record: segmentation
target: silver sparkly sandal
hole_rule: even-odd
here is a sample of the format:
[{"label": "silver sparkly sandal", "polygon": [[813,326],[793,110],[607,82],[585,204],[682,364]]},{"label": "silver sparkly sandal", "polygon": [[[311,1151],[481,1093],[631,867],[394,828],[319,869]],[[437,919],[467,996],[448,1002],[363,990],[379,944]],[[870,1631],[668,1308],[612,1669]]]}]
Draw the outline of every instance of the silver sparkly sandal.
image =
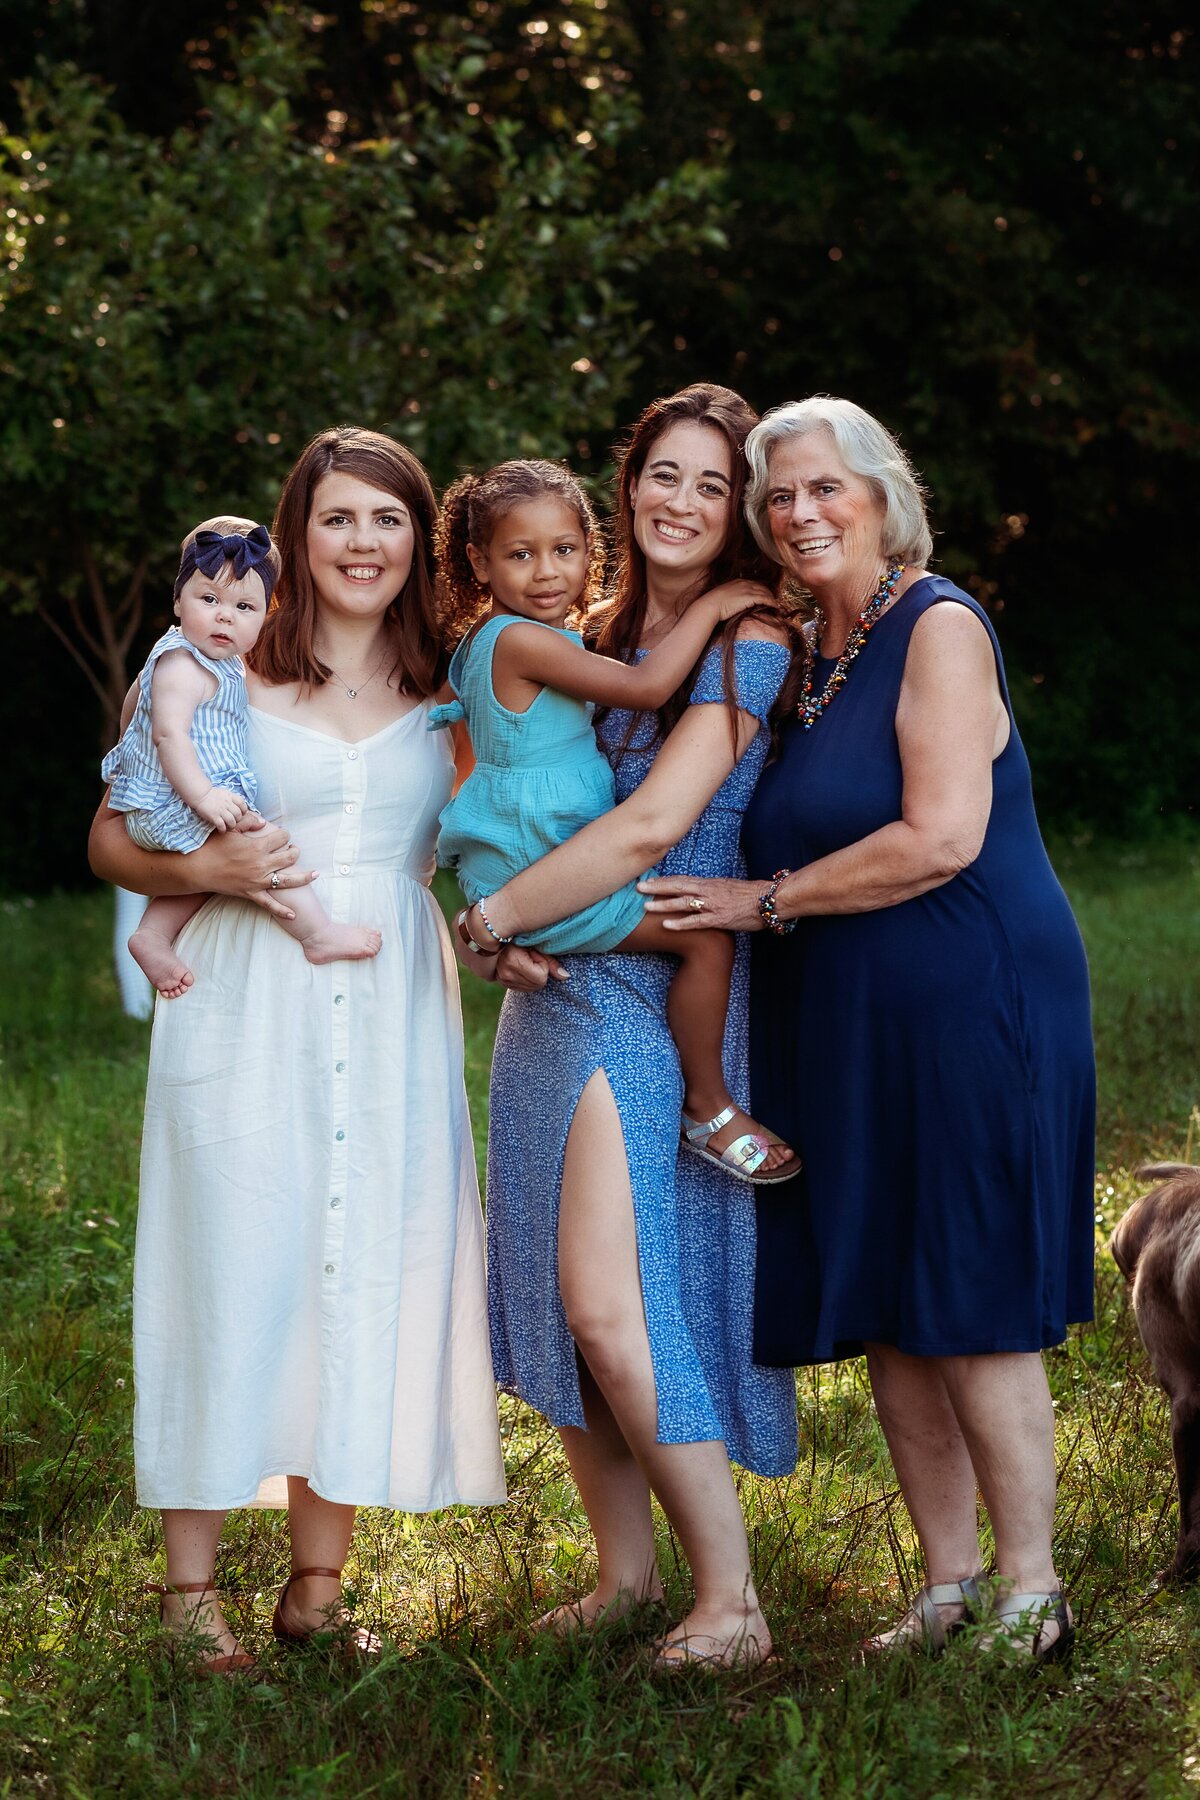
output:
[{"label": "silver sparkly sandal", "polygon": [[794,1178],[801,1168],[800,1158],[792,1151],[791,1160],[775,1170],[759,1172],[772,1145],[772,1141],[758,1133],[746,1133],[735,1139],[720,1152],[709,1150],[707,1145],[712,1136],[735,1117],[737,1108],[729,1104],[708,1122],[693,1121],[686,1113],[682,1114],[681,1145],[738,1179],[757,1185],[777,1184]]}]

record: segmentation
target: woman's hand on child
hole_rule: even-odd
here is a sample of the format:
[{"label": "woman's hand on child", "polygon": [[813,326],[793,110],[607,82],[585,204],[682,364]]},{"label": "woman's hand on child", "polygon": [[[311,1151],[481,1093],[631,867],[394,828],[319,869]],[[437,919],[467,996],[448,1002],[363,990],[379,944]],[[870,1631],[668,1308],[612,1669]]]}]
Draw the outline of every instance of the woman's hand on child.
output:
[{"label": "woman's hand on child", "polygon": [[222,833],[235,826],[247,813],[249,809],[244,799],[229,790],[215,786],[196,802],[194,809],[206,822]]},{"label": "woman's hand on child", "polygon": [[195,869],[201,891],[212,891],[252,901],[275,917],[289,919],[295,916],[286,901],[286,889],[310,885],[317,872],[294,868],[299,853],[280,826],[264,823],[259,826],[214,836],[188,857]]},{"label": "woman's hand on child", "polygon": [[638,891],[647,897],[646,913],[667,915],[663,923],[669,931],[688,931],[715,928],[739,932],[763,930],[764,920],[757,901],[770,886],[770,882],[720,877],[646,876],[637,883]]},{"label": "woman's hand on child", "polygon": [[561,962],[535,949],[510,943],[500,951],[496,965],[496,979],[507,988],[519,992],[533,992],[544,988],[550,979],[568,980],[568,972]]},{"label": "woman's hand on child", "polygon": [[775,597],[764,584],[746,579],[736,579],[724,583],[710,590],[706,598],[717,606],[719,619],[727,620],[755,607],[776,607]]}]

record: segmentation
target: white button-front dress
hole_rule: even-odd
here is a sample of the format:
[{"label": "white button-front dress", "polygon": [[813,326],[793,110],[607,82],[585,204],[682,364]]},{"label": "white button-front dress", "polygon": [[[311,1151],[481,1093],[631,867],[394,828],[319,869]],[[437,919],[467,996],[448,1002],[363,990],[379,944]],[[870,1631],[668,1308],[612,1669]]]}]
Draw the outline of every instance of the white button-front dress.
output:
[{"label": "white button-front dress", "polygon": [[427,732],[425,703],[357,745],[251,708],[248,743],[263,812],[285,822],[332,918],[379,927],[384,946],[375,960],[310,967],[300,947],[260,907],[214,896],[179,938],[196,983],[181,999],[157,1002],[148,1076],[134,1288],[135,1454],[139,1502],[152,1507],[226,1509],[278,1494],[277,1476],[301,1474],[329,1501],[413,1510],[502,1501],[505,1493],[486,1320],[481,1218],[464,1085],[457,973],[444,922],[429,890],[438,814],[449,798],[453,770],[445,734]]}]

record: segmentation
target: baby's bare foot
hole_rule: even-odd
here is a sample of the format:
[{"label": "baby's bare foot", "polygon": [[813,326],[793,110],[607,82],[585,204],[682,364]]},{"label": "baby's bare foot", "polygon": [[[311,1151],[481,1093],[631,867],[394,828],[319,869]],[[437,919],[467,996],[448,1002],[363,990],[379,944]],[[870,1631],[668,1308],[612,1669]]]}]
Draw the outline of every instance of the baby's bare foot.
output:
[{"label": "baby's bare foot", "polygon": [[194,982],[193,972],[178,956],[171,940],[162,934],[143,927],[135,931],[128,941],[129,953],[162,997],[169,999],[180,997]]},{"label": "baby's bare foot", "polygon": [[372,958],[377,955],[382,945],[382,935],[373,928],[337,924],[329,922],[303,941],[304,954],[311,964],[320,965],[342,960],[362,960]]}]

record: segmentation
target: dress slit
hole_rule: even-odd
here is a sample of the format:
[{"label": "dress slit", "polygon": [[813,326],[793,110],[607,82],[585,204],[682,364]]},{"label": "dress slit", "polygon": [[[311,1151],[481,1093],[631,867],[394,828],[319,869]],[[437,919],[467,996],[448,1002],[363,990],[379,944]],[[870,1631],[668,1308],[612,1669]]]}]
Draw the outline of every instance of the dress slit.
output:
[{"label": "dress slit", "polygon": [[[634,1214],[642,1299],[656,1390],[659,1443],[723,1442],[733,1459],[762,1474],[785,1474],[795,1466],[795,1388],[788,1371],[756,1369],[750,1355],[755,1225],[750,1187],[679,1149],[682,1076],[664,1012],[674,959],[614,952],[563,956],[570,978],[532,993],[509,993],[502,1008],[493,1063],[487,1194],[492,1348],[499,1381],[557,1425],[585,1428],[574,1343],[567,1327],[557,1280],[558,1208],[567,1133],[586,1082],[603,1069],[620,1117]],[[659,867],[663,873],[744,874],[737,841],[743,812],[766,756],[769,740],[765,725],[693,827]],[[614,763],[618,802],[628,796],[648,773],[659,745],[653,724],[616,709],[605,717],[599,733]],[[735,646],[738,705],[765,722],[788,667],[788,650],[772,642],[748,641]],[[736,961],[725,1043],[725,1071],[730,1093],[742,1105],[749,1099],[746,1060],[747,953],[743,944]],[[693,705],[721,705],[726,694],[721,652],[709,651],[693,688]]]}]

